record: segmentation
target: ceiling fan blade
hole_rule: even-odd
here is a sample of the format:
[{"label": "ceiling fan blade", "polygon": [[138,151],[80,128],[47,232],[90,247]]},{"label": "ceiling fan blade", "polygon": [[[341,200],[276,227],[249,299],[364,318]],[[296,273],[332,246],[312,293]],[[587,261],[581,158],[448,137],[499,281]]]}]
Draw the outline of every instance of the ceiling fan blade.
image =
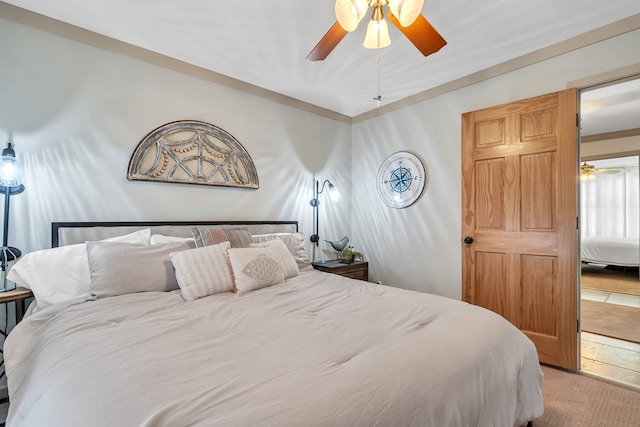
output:
[{"label": "ceiling fan blade", "polygon": [[430,55],[438,51],[447,44],[446,40],[441,36],[422,14],[418,16],[414,23],[406,27],[402,27],[398,19],[389,10],[387,15],[390,21],[409,39],[424,56]]},{"label": "ceiling fan blade", "polygon": [[594,170],[594,172],[599,173],[617,174],[618,173],[623,171],[623,168],[619,167],[614,167],[610,168],[599,168]]},{"label": "ceiling fan blade", "polygon": [[317,61],[324,60],[332,51],[344,37],[348,32],[342,28],[337,21],[322,38],[308,55],[305,59],[312,61]]}]

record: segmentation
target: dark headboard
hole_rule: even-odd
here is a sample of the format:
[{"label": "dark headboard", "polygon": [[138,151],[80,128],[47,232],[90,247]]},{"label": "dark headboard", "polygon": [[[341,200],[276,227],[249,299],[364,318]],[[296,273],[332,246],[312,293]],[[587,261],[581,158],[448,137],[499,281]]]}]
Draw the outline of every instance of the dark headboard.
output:
[{"label": "dark headboard", "polygon": [[100,240],[133,232],[142,229],[151,228],[152,234],[161,234],[182,237],[192,237],[191,226],[212,226],[217,225],[246,226],[252,234],[262,234],[280,232],[298,232],[298,221],[150,221],[129,221],[127,222],[52,222],[51,246],[55,247],[84,242],[88,240]]}]

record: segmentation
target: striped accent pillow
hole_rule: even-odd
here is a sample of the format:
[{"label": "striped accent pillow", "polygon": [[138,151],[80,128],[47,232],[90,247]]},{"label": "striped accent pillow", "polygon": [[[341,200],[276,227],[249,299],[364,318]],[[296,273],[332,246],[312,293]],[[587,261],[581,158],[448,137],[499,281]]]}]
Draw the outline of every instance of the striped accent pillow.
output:
[{"label": "striped accent pillow", "polygon": [[231,227],[223,227],[192,227],[191,230],[195,240],[197,248],[218,244],[228,241],[233,248],[249,247],[252,242],[252,238],[250,233],[247,228]]},{"label": "striped accent pillow", "polygon": [[217,244],[184,251],[171,253],[170,258],[175,270],[175,275],[183,297],[187,301],[191,301],[217,293],[234,291],[234,284],[226,252],[228,246],[224,244]]}]

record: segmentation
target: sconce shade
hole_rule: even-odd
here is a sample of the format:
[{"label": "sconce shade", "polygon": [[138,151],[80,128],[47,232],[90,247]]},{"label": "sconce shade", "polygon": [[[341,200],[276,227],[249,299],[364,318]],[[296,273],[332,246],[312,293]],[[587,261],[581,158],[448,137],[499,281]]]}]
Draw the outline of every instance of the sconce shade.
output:
[{"label": "sconce shade", "polygon": [[356,29],[359,23],[364,16],[368,8],[368,1],[364,0],[337,0],[335,6],[335,11],[336,17],[341,27],[346,31],[350,32]]},{"label": "sconce shade", "polygon": [[401,27],[406,27],[414,23],[417,18],[420,14],[425,0],[389,0],[388,2],[391,13],[399,20]]},{"label": "sconce shade", "polygon": [[332,200],[336,202],[341,200],[342,196],[338,189],[331,183],[329,183],[328,186],[329,194]]},{"label": "sconce shade", "polygon": [[367,31],[363,45],[365,47],[371,49],[378,49],[383,48],[390,45],[391,42],[388,30],[388,26],[386,20],[383,19],[379,20],[372,20],[368,23]]},{"label": "sconce shade", "polygon": [[[22,186],[22,170],[20,161],[15,158],[15,152],[13,149],[13,145],[10,141],[6,147],[2,152],[2,157],[0,161],[0,187],[18,187]],[[12,190],[12,194],[17,192]]]}]

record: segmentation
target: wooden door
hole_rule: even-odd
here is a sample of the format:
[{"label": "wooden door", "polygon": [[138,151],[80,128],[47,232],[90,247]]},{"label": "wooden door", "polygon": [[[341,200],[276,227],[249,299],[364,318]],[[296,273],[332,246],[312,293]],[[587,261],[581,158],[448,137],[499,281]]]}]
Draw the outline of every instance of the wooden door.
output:
[{"label": "wooden door", "polygon": [[482,306],[500,314],[526,334],[536,345],[541,362],[574,370],[578,370],[577,219],[577,91],[573,89],[467,113],[462,116],[462,161],[463,183],[462,190],[463,300]]}]

